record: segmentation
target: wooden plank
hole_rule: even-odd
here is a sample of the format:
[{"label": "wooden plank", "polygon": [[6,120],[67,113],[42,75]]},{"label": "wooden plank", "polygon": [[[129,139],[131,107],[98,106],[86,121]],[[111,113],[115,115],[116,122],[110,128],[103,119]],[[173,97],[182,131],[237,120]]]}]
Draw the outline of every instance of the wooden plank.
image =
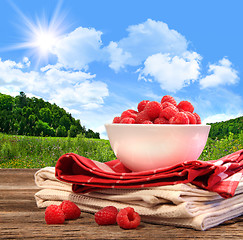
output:
[{"label": "wooden plank", "polygon": [[62,225],[46,225],[44,218],[44,209],[38,209],[35,203],[34,194],[38,189],[34,183],[34,174],[38,169],[0,169],[0,239],[68,239],[155,239],[238,239],[243,239],[243,216],[236,218],[218,226],[205,231],[197,231],[192,229],[180,228],[172,226],[159,225],[143,223],[135,230],[122,230],[118,225],[108,226],[99,226],[95,223],[93,214],[86,213],[82,212],[80,219],[67,221]]}]

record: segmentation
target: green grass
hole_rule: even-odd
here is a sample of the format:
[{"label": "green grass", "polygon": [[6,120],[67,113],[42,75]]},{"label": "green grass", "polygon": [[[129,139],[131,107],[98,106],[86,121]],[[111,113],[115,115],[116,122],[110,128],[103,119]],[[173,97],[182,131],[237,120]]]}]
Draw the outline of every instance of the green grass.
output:
[{"label": "green grass", "polygon": [[92,139],[88,139],[80,137],[74,138],[43,137],[16,136],[3,134],[0,133],[0,168],[41,168],[47,166],[55,166],[58,159],[63,154],[72,152],[83,156],[92,159],[103,162],[115,159],[115,156],[111,148],[108,140]]},{"label": "green grass", "polygon": [[[0,168],[41,168],[47,166],[55,166],[56,163],[59,157],[66,153],[72,152],[97,161],[104,162],[115,159],[115,156],[111,148],[108,140],[94,139],[86,139],[81,136],[76,138],[41,137],[17,136],[4,134],[0,133]],[[231,134],[228,136],[219,140],[213,140],[209,138],[205,147],[199,159],[204,161],[217,159],[231,153],[239,150],[243,148],[243,134],[242,132],[238,135]]]}]

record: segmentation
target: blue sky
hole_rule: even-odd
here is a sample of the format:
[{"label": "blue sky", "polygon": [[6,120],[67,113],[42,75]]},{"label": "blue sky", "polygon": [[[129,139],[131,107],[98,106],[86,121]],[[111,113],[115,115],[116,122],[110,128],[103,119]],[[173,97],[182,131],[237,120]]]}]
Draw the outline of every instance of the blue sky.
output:
[{"label": "blue sky", "polygon": [[111,122],[113,118],[126,109],[136,109],[138,103],[142,100],[152,100],[159,101],[166,94],[173,96],[177,101],[186,100],[191,101],[197,113],[201,116],[203,123],[228,120],[243,115],[243,85],[242,80],[243,58],[243,34],[242,29],[243,17],[242,13],[243,0],[222,1],[162,0],[134,1],[120,0],[113,1],[105,0],[100,1],[66,0],[61,1],[49,0],[26,0],[16,1],[0,0],[0,92],[16,96],[20,91],[24,91],[28,97],[38,97],[64,108],[76,118],[81,120],[81,124],[88,128],[100,132],[102,138],[106,138],[104,124]]}]

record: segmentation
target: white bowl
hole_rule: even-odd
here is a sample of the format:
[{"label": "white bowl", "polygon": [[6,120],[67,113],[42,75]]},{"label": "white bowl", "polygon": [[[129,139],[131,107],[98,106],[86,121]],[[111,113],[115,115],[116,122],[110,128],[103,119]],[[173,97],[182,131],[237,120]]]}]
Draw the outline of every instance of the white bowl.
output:
[{"label": "white bowl", "polygon": [[106,124],[105,126],[111,146],[117,158],[128,168],[133,171],[143,171],[167,167],[184,162],[185,161],[197,160],[204,148],[207,140],[211,125],[193,125],[147,124]]}]

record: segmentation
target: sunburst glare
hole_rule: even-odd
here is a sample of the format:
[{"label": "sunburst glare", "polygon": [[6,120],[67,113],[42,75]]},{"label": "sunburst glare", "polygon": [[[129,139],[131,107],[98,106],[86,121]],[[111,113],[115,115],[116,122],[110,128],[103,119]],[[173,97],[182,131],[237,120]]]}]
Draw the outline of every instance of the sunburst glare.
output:
[{"label": "sunburst glare", "polygon": [[52,15],[53,16],[48,17],[45,12],[42,15],[42,17],[38,17],[34,20],[27,17],[15,4],[11,2],[11,4],[20,17],[20,21],[21,25],[19,24],[16,26],[20,28],[21,33],[23,36],[21,40],[13,45],[6,48],[5,50],[9,50],[24,49],[28,50],[28,57],[33,57],[36,61],[36,66],[39,66],[43,61],[47,63],[50,57],[53,56],[53,48],[57,42],[65,32],[68,28],[68,27],[65,21],[66,13],[60,13],[62,2],[63,1],[59,1]]}]

